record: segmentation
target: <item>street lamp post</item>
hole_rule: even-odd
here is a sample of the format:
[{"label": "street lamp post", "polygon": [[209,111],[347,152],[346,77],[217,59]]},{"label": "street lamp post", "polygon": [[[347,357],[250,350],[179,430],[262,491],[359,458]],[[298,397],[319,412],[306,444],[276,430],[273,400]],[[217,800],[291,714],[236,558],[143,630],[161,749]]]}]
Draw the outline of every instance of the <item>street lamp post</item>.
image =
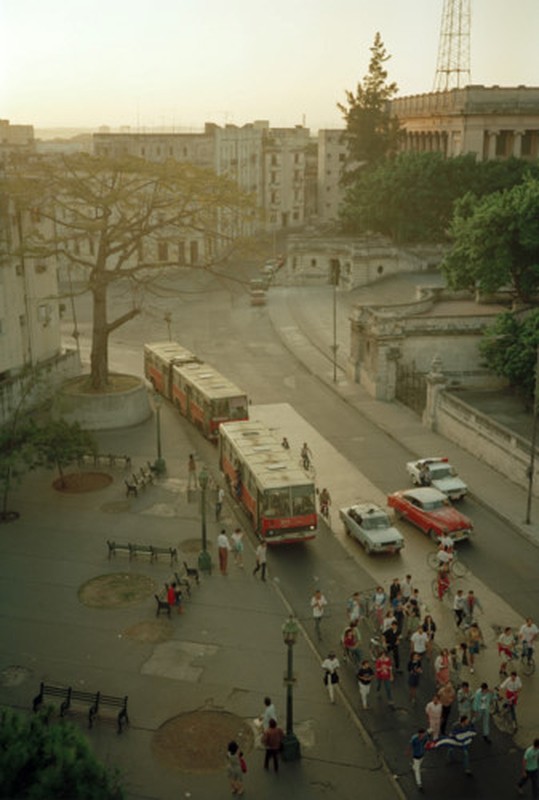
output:
[{"label": "street lamp post", "polygon": [[295,678],[293,672],[293,646],[295,645],[299,631],[299,626],[294,618],[291,614],[288,619],[282,626],[283,639],[287,647],[287,672],[285,676],[285,682],[287,689],[286,720],[286,731],[283,741],[283,745],[282,756],[284,761],[291,761],[301,759],[301,754],[300,743],[293,730],[293,686],[295,682]]},{"label": "street lamp post", "polygon": [[161,439],[160,412],[161,414],[161,398],[159,394],[155,393],[153,398],[156,415],[156,426],[157,448],[157,458],[154,464],[154,472],[159,475],[164,473],[166,470],[166,463],[162,456]]},{"label": "street lamp post", "polygon": [[333,343],[331,348],[333,353],[333,382],[337,384],[337,353],[338,349],[337,336],[337,288],[339,284],[340,276],[340,263],[339,259],[330,259],[330,281],[333,286]]},{"label": "street lamp post", "polygon": [[209,476],[205,465],[203,465],[199,473],[199,483],[201,491],[201,514],[202,536],[202,548],[198,558],[198,568],[202,571],[206,571],[210,576],[212,567],[211,561],[211,557],[207,549],[206,509],[206,492],[209,480]]}]

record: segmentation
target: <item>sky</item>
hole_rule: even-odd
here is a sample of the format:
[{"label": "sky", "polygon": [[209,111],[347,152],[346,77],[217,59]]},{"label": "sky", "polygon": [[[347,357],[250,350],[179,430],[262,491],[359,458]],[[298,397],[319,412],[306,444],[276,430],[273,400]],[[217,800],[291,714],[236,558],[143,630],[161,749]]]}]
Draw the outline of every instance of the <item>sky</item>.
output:
[{"label": "sky", "polygon": [[[432,91],[436,68],[443,0],[243,0],[68,0],[0,0],[0,117],[14,124],[31,124],[38,128],[67,127],[131,126],[131,131],[162,127],[178,130],[200,130],[206,121],[241,125],[264,118],[274,127],[304,124],[313,131],[344,125],[337,105],[367,72],[372,42],[378,30],[391,57],[388,63],[389,79],[397,82],[400,96]],[[471,0],[471,75],[473,84],[539,86],[539,0]]]}]

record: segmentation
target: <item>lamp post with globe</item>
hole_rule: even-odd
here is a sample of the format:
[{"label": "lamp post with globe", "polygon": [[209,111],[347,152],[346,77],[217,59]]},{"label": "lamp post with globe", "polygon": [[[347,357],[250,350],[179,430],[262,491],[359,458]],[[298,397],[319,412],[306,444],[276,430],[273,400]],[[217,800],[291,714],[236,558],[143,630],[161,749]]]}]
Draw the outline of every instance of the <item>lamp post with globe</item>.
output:
[{"label": "lamp post with globe", "polygon": [[166,462],[162,456],[161,435],[161,410],[162,400],[160,395],[156,392],[153,397],[153,401],[156,415],[156,428],[157,450],[157,458],[154,463],[153,470],[157,475],[163,474],[166,470]]},{"label": "lamp post with globe", "polygon": [[202,535],[202,548],[198,558],[198,568],[202,571],[206,571],[210,576],[212,567],[210,554],[207,549],[206,509],[206,492],[209,480],[209,476],[205,465],[203,465],[199,473],[199,484],[201,491],[201,513]]},{"label": "lamp post with globe", "polygon": [[299,631],[299,627],[292,614],[283,625],[282,630],[283,638],[284,642],[287,646],[287,672],[285,675],[285,682],[287,689],[286,718],[286,732],[283,739],[283,745],[282,756],[284,761],[291,761],[301,759],[301,754],[300,743],[293,730],[293,687],[295,680],[293,669],[293,648],[296,642]]}]

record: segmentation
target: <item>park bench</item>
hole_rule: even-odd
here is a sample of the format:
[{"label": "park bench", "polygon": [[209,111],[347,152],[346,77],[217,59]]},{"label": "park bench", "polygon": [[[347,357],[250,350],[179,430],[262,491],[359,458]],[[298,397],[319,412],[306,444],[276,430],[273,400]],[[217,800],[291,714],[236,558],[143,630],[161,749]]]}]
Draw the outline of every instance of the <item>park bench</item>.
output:
[{"label": "park bench", "polygon": [[108,555],[109,559],[119,551],[128,553],[130,560],[139,555],[149,555],[151,563],[158,559],[159,555],[166,555],[170,557],[171,567],[177,560],[177,552],[176,548],[170,547],[161,547],[147,544],[125,543],[120,543],[115,541],[107,540],[108,550]]},{"label": "park bench", "polygon": [[126,486],[126,496],[128,497],[132,494],[136,497],[138,497],[138,489],[136,484],[127,480],[128,479],[124,479],[124,482]]},{"label": "park bench", "polygon": [[154,596],[157,604],[156,615],[158,618],[162,611],[168,614],[169,619],[171,614],[171,609],[168,601],[161,599],[156,593]]},{"label": "park bench", "polygon": [[137,489],[145,489],[149,485],[154,485],[154,478],[153,474],[146,471],[141,467],[138,473],[132,473],[132,479],[133,483]]},{"label": "park bench", "polygon": [[84,691],[70,687],[63,687],[46,684],[41,681],[39,694],[34,698],[32,706],[34,712],[37,712],[46,697],[61,698],[60,709],[60,716],[63,717],[67,711],[72,709],[72,705],[84,706],[88,717],[89,728],[93,727],[94,719],[99,715],[101,710],[113,710],[113,717],[117,725],[118,733],[122,733],[123,725],[129,723],[127,711],[128,696],[120,697],[103,694],[99,691],[95,692]]},{"label": "park bench", "polygon": [[175,570],[174,575],[176,584],[180,587],[184,587],[189,598],[191,597],[191,583],[190,578],[193,578],[199,586],[199,573],[198,569],[189,567],[185,561],[182,561],[183,566],[179,572]]},{"label": "park bench", "polygon": [[97,466],[120,467],[126,469],[131,469],[131,457],[127,455],[112,454],[84,453],[78,460],[79,467],[82,466]]}]

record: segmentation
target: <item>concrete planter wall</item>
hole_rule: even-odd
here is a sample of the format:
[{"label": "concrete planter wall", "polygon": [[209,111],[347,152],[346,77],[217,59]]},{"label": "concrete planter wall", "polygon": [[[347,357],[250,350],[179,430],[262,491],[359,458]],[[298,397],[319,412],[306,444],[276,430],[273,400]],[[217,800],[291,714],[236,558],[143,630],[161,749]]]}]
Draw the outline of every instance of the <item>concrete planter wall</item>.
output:
[{"label": "concrete planter wall", "polygon": [[74,390],[74,381],[69,381],[64,384],[55,396],[53,403],[52,413],[55,418],[61,418],[69,422],[79,422],[84,429],[91,430],[100,430],[127,427],[138,425],[148,419],[152,412],[149,403],[148,392],[143,380],[129,375],[135,385],[129,389],[102,394],[98,394]]}]

